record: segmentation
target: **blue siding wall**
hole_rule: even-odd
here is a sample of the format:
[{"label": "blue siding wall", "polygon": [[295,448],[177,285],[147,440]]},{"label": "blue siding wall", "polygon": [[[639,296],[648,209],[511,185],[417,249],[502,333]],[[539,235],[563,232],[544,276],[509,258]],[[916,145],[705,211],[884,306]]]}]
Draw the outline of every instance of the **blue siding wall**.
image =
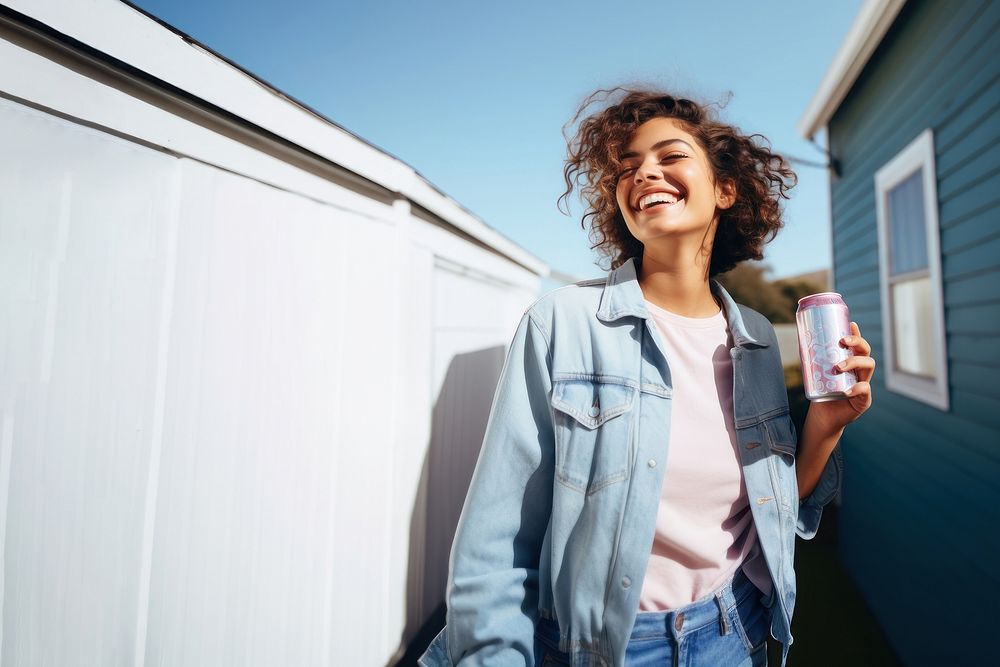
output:
[{"label": "blue siding wall", "polygon": [[877,360],[883,356],[874,173],[928,126],[934,130],[951,400],[949,413],[886,390],[883,377],[875,379],[873,410],[846,430],[843,445],[846,469],[841,516],[841,556],[880,622],[899,658],[908,665],[995,664],[993,623],[1000,587],[1000,286],[1000,3],[986,0],[955,2],[909,1],[830,124],[830,146],[842,166],[842,177],[831,180],[835,289],[843,294]]}]

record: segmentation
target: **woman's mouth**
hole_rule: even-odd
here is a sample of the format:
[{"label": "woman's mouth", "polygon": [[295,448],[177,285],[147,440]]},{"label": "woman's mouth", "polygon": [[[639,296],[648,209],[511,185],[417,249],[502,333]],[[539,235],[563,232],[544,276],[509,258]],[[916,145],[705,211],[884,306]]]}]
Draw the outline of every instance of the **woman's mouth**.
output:
[{"label": "woman's mouth", "polygon": [[653,213],[658,212],[662,212],[676,207],[685,201],[684,197],[676,197],[672,195],[662,196],[659,193],[649,196],[648,201],[646,196],[639,201],[639,208],[634,210],[638,213],[649,212]]}]

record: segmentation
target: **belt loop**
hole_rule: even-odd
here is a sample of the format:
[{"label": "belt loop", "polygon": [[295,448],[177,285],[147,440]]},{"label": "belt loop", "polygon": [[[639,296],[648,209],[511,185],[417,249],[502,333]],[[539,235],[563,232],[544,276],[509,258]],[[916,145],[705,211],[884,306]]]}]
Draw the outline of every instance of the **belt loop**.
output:
[{"label": "belt loop", "polygon": [[726,635],[729,631],[728,616],[726,612],[726,608],[722,598],[722,591],[717,591],[715,595],[716,602],[719,609],[720,617],[721,634]]}]

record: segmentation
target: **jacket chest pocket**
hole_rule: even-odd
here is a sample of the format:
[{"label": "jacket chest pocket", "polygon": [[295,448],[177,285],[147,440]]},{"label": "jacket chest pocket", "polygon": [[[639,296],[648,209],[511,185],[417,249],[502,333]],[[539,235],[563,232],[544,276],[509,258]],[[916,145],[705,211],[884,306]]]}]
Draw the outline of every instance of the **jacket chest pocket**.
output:
[{"label": "jacket chest pocket", "polygon": [[632,412],[636,401],[637,388],[595,376],[554,380],[551,404],[554,409],[554,422],[556,453],[555,474],[558,481],[564,485],[589,495],[627,478],[629,474],[630,448],[633,426]]}]

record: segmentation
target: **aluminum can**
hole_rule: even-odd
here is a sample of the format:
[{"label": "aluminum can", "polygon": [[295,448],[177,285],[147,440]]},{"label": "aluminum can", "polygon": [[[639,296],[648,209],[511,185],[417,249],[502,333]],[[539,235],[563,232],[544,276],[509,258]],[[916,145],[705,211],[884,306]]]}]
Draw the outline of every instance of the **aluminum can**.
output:
[{"label": "aluminum can", "polygon": [[808,400],[818,402],[846,399],[844,392],[858,382],[854,371],[836,371],[835,365],[854,355],[849,349],[840,345],[840,339],[851,334],[849,310],[841,295],[834,292],[825,292],[806,296],[799,300],[796,315],[798,343],[805,395]]}]

